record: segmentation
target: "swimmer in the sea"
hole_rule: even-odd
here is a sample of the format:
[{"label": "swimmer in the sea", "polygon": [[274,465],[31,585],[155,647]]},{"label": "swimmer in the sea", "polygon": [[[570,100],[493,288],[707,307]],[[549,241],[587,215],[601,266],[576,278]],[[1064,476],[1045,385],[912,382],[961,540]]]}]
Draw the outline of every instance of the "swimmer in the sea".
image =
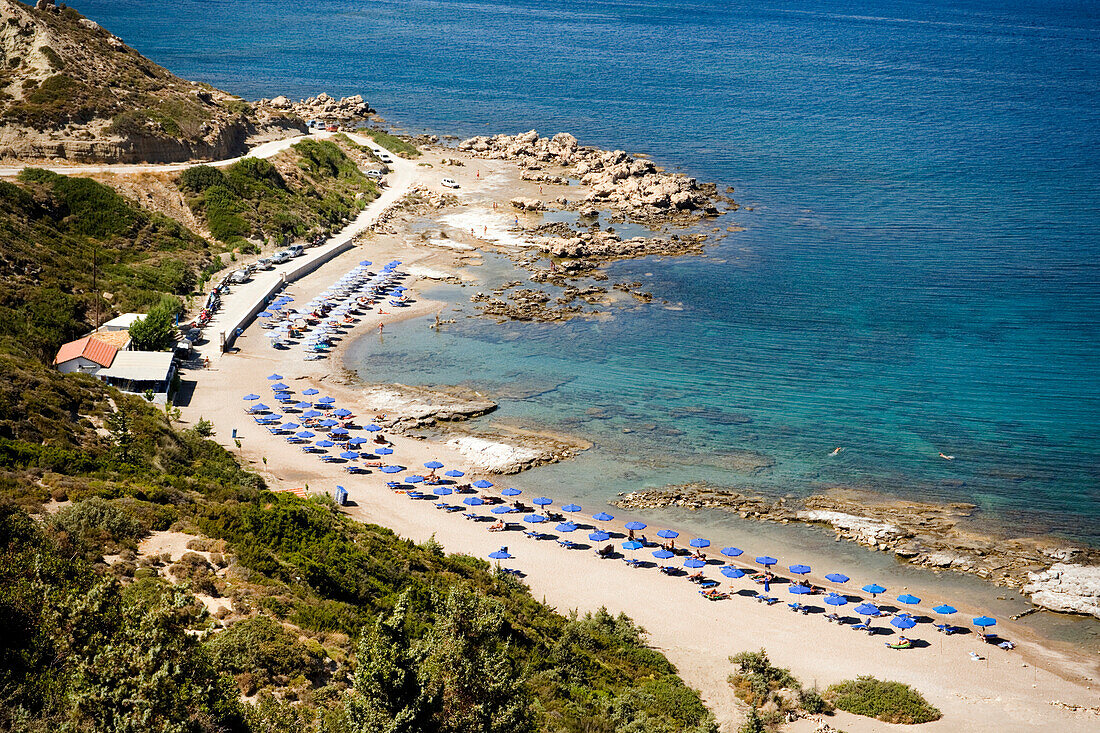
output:
[{"label": "swimmer in the sea", "polygon": [[838,446],[828,455],[832,456],[836,456],[843,450],[843,446]]},{"label": "swimmer in the sea", "polygon": [[939,457],[945,460],[953,460],[956,458],[952,455],[947,455],[940,451],[939,456]]}]

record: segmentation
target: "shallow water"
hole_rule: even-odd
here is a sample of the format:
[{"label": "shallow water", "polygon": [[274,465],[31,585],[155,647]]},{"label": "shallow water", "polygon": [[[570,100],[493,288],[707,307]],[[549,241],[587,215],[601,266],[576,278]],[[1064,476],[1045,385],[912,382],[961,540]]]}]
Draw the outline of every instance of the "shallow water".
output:
[{"label": "shallow water", "polygon": [[[662,301],[606,320],[558,325],[493,325],[465,319],[441,335],[414,329],[363,361],[370,373],[429,383],[467,382],[516,391],[513,382],[560,387],[502,405],[501,417],[542,422],[591,437],[598,446],[579,461],[547,471],[551,479],[586,486],[593,495],[700,479],[751,489],[800,494],[837,483],[934,499],[974,501],[987,516],[1019,528],[1100,542],[1100,325],[1100,110],[1100,20],[1090,3],[886,2],[705,3],[683,0],[366,2],[263,0],[247,4],[188,0],[167,5],[121,0],[79,0],[74,5],[173,70],[250,96],[362,93],[386,117],[410,128],[460,133],[570,130],[586,143],[650,153],[661,164],[737,187],[737,199],[754,207],[731,218],[749,230],[732,235],[703,258],[620,263],[613,274],[644,281]],[[746,450],[774,459],[771,469],[746,471]]]}]

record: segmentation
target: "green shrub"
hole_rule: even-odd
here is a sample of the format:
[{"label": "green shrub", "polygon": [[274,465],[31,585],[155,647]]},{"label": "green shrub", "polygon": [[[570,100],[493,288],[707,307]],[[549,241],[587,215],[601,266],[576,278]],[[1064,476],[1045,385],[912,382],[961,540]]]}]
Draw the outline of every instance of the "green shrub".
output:
[{"label": "green shrub", "polygon": [[854,680],[849,680],[830,686],[825,693],[825,697],[841,710],[878,719],[889,723],[916,724],[934,721],[942,717],[941,712],[927,702],[921,694],[908,685],[898,682],[882,681],[870,676],[861,676]]},{"label": "green shrub", "polygon": [[356,131],[373,139],[378,145],[403,158],[415,158],[421,155],[420,151],[413,145],[403,139],[377,129],[369,128],[364,128]]},{"label": "green shrub", "polygon": [[64,508],[52,517],[50,524],[56,530],[64,531],[95,548],[103,547],[135,540],[145,532],[145,528],[122,509],[111,501],[93,497]]},{"label": "green shrub", "polygon": [[276,676],[312,676],[318,673],[321,660],[294,636],[268,616],[261,615],[234,623],[229,629],[215,635],[205,643],[218,670],[232,674],[247,672],[259,675],[262,680],[270,680]]},{"label": "green shrub", "polygon": [[226,186],[228,182],[222,171],[215,167],[204,165],[198,165],[186,169],[181,173],[178,182],[181,189],[195,193],[202,193],[212,186],[219,185]]}]

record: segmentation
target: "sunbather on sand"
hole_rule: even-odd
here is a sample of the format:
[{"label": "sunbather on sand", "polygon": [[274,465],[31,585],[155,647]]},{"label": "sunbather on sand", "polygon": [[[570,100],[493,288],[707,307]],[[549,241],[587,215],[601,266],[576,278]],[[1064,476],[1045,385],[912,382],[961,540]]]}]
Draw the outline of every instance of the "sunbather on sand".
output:
[{"label": "sunbather on sand", "polygon": [[502,520],[498,520],[498,521],[489,527],[489,531],[501,531],[505,529],[505,525]]}]

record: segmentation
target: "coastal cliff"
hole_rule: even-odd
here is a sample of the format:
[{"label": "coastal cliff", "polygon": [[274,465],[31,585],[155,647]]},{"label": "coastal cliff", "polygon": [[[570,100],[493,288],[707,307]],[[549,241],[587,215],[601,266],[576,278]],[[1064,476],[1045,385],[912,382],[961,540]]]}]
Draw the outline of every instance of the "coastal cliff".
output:
[{"label": "coastal cliff", "polygon": [[42,0],[33,8],[15,0],[0,1],[0,158],[24,161],[61,159],[76,162],[156,163],[228,158],[245,152],[249,138],[274,138],[305,131],[303,120],[288,112],[268,107],[257,109],[235,96],[205,84],[184,80],[149,60],[102,27],[70,8]]}]

